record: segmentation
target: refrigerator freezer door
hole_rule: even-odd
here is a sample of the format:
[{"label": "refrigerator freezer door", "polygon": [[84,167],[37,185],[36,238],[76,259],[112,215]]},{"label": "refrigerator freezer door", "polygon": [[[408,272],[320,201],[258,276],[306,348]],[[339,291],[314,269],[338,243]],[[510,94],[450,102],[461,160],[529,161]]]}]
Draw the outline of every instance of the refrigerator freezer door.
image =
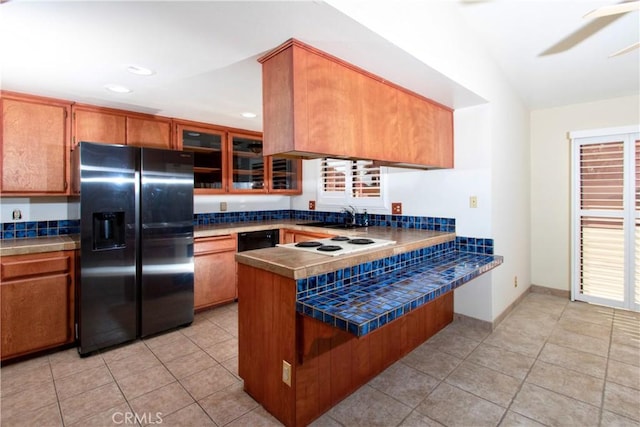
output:
[{"label": "refrigerator freezer door", "polygon": [[192,322],[194,317],[193,302],[193,280],[194,274],[193,251],[193,159],[191,153],[143,148],[141,152],[141,260],[142,266],[140,336],[144,337]]},{"label": "refrigerator freezer door", "polygon": [[78,292],[78,322],[79,354],[84,355],[96,350],[135,339],[137,334],[136,233],[136,167],[138,151],[131,147],[81,142],[77,149],[80,163],[81,219],[81,262]]}]

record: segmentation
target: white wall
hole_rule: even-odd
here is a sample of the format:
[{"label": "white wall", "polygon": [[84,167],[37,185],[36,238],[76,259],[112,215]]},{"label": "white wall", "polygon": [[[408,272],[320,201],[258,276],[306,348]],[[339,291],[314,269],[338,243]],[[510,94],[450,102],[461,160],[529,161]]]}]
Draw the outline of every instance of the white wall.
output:
[{"label": "white wall", "polygon": [[571,189],[570,162],[570,142],[567,132],[630,125],[640,124],[640,96],[631,96],[541,110],[531,111],[531,228],[532,234],[531,249],[531,272],[533,284],[566,291],[570,290],[570,193]]},{"label": "white wall", "polygon": [[18,221],[43,221],[67,219],[79,219],[79,204],[72,199],[68,202],[67,197],[35,197],[31,198],[27,197],[22,198],[4,197],[0,200],[0,222],[4,223],[13,222],[12,213],[14,209],[19,209],[22,214],[22,218]]},{"label": "white wall", "polygon": [[[455,2],[377,1],[327,0],[330,4],[411,54],[426,64],[488,101],[487,105],[456,111],[455,146],[455,170],[401,173],[393,180],[399,184],[394,190],[393,197],[407,206],[406,212],[430,216],[456,216],[458,234],[494,238],[496,253],[505,256],[504,264],[488,274],[458,289],[455,295],[455,312],[492,322],[530,285],[530,251],[529,114],[522,102],[509,85],[506,78],[484,50],[459,14]],[[467,210],[469,195],[478,195],[480,208],[476,211]],[[417,193],[415,182],[425,183],[425,187]],[[513,278],[517,274],[520,286],[513,288]]]},{"label": "white wall", "polygon": [[290,196],[278,195],[213,195],[209,196],[201,195],[194,196],[194,213],[212,213],[221,212],[220,207],[221,202],[227,202],[227,212],[249,211],[268,210],[286,210],[290,209]]}]

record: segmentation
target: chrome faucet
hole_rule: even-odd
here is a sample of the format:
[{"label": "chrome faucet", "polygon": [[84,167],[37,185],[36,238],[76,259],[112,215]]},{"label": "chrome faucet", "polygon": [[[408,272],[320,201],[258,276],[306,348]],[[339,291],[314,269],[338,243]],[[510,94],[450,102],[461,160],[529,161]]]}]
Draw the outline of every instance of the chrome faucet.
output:
[{"label": "chrome faucet", "polygon": [[347,205],[349,206],[343,208],[342,211],[346,213],[347,217],[347,221],[345,222],[348,224],[355,225],[356,223],[356,218],[357,210],[354,206],[350,205]]}]

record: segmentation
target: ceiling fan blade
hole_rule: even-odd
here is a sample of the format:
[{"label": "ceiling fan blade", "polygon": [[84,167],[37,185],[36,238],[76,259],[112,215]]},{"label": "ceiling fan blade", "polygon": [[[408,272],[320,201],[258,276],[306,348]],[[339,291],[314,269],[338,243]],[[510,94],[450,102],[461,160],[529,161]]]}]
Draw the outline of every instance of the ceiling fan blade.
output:
[{"label": "ceiling fan blade", "polygon": [[577,45],[603,28],[622,17],[622,13],[617,15],[603,16],[592,21],[586,24],[560,41],[539,54],[538,56],[546,56],[566,51]]},{"label": "ceiling fan blade", "polygon": [[640,48],[640,42],[636,42],[636,43],[630,45],[613,53],[614,54],[609,55],[609,58],[622,55],[636,49]]},{"label": "ceiling fan blade", "polygon": [[630,1],[602,7],[593,10],[582,17],[588,19],[619,14],[630,12],[636,10],[640,10],[640,1]]}]

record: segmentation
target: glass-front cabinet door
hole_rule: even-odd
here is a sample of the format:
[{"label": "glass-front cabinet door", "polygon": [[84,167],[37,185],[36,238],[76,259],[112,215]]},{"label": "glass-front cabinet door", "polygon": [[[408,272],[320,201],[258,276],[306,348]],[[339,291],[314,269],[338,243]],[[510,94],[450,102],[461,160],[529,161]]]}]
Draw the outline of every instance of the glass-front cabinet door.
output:
[{"label": "glass-front cabinet door", "polygon": [[230,191],[237,192],[266,192],[265,181],[265,162],[262,153],[262,138],[256,135],[244,134],[233,134],[229,134],[231,143],[230,169],[231,173],[231,186]]},{"label": "glass-front cabinet door", "polygon": [[299,159],[293,159],[274,156],[267,157],[270,168],[270,191],[274,193],[282,193],[301,194],[301,179],[302,161]]},{"label": "glass-front cabinet door", "polygon": [[227,160],[226,137],[226,132],[207,128],[184,125],[178,125],[177,130],[182,139],[182,147],[183,151],[189,151],[194,153],[194,189],[196,193],[210,193],[225,192],[227,188],[227,184],[224,169]]}]

